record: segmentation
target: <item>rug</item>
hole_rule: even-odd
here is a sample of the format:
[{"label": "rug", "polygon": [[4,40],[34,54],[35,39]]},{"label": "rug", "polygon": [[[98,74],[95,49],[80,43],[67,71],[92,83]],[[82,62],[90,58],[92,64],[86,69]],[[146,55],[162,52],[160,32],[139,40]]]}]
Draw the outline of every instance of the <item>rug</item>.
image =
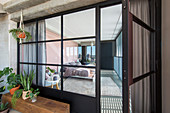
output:
[{"label": "rug", "polygon": [[[95,82],[91,80],[82,79],[74,78],[68,78],[64,81],[63,86],[63,90],[65,91],[81,94],[91,96],[93,96],[94,98],[95,94]],[[105,96],[120,96],[122,95],[120,90],[119,88],[110,77],[101,77],[101,94]]]}]

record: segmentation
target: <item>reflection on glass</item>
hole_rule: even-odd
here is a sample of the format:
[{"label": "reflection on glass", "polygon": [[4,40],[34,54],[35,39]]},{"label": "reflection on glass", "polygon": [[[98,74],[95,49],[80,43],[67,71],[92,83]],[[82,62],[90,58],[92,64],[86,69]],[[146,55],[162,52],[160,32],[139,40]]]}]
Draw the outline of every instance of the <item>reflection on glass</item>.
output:
[{"label": "reflection on glass", "polygon": [[95,66],[96,64],[95,46],[95,39],[86,39],[82,40],[78,40],[64,41],[63,53],[64,55],[63,60],[64,58],[64,65],[70,65],[87,66]]},{"label": "reflection on glass", "polygon": [[121,33],[122,25],[122,6],[120,5],[116,5],[114,6],[106,7],[101,9],[101,41],[100,45],[101,59],[100,63],[101,65],[100,69],[101,75],[100,73],[101,91],[101,113],[122,113],[122,37]]},{"label": "reflection on glass", "polygon": [[61,79],[60,75],[61,77],[61,71],[60,73],[61,67],[59,66],[38,66],[38,71],[39,69],[38,76],[38,85],[45,87],[47,87],[59,90],[61,89]]},{"label": "reflection on glass", "polygon": [[90,9],[88,10],[82,11],[74,13],[68,14],[69,15],[64,15],[63,19],[64,23],[63,22],[64,26],[64,38],[75,38],[82,37],[95,36],[95,9]]},{"label": "reflection on glass", "polygon": [[101,11],[101,39],[102,41],[106,40],[104,41],[109,40],[115,40],[122,29],[122,7],[121,5],[118,5],[109,7],[105,8],[102,8]]},{"label": "reflection on glass", "polygon": [[35,63],[36,61],[36,44],[23,44],[21,45],[20,46],[20,62],[24,62]]},{"label": "reflection on glass", "polygon": [[44,43],[39,43],[38,46],[38,62],[41,63],[56,64],[61,64],[61,42],[48,42]]},{"label": "reflection on glass", "polygon": [[[38,38],[39,41],[52,40],[61,39],[61,17],[56,17],[48,19],[47,19],[40,21],[39,20],[38,26],[39,30],[38,28],[39,32],[39,38],[38,36],[39,40]],[[44,33],[45,30],[45,35]]]},{"label": "reflection on glass", "polygon": [[65,67],[64,65],[63,70],[63,90],[65,91],[81,94],[95,97],[95,68],[88,68],[72,67]]}]

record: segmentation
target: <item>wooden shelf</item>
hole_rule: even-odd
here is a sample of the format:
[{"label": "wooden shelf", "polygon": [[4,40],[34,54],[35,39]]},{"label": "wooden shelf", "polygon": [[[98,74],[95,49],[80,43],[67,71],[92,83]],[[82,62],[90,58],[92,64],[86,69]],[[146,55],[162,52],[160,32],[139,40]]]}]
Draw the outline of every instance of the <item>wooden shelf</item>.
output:
[{"label": "wooden shelf", "polygon": [[[16,104],[15,108],[12,109],[14,109],[20,112],[25,113],[70,113],[70,105],[66,103],[61,102],[53,100],[38,96],[37,101],[34,103],[33,103],[27,99],[28,100],[24,100],[21,98],[18,99]],[[9,102],[10,107],[12,108],[11,106],[11,101],[12,97],[9,93],[2,96],[2,101],[5,102]]]}]

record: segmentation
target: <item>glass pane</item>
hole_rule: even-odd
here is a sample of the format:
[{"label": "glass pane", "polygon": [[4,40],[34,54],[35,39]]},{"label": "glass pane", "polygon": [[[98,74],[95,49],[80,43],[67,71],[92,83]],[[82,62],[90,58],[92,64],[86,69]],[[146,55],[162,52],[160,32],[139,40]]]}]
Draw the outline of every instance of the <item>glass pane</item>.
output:
[{"label": "glass pane", "polygon": [[130,98],[131,96],[130,100],[131,104],[130,102],[132,113],[151,113],[151,108],[150,99],[151,101],[150,97],[151,99],[150,90],[150,77],[148,77],[130,86],[130,95],[131,93]]},{"label": "glass pane", "polygon": [[101,93],[101,113],[121,113],[123,112],[122,107],[122,51],[122,24],[122,5],[116,5],[114,6],[106,7],[101,9],[101,32],[100,51],[100,58],[101,56],[100,65],[100,75]]},{"label": "glass pane", "polygon": [[82,66],[80,65],[87,66],[95,66],[96,64],[96,57],[95,53],[96,55],[95,44],[95,39],[84,39],[82,40],[78,40],[64,41],[63,54],[64,58],[63,58],[65,66],[66,65],[77,65]]},{"label": "glass pane", "polygon": [[[30,74],[30,71],[34,71],[35,75],[36,73],[36,65],[24,64],[20,64],[20,74],[23,73],[24,75],[24,71],[28,74]],[[36,74],[33,80],[33,84],[36,85]]]},{"label": "glass pane", "polygon": [[63,70],[63,90],[65,91],[81,94],[95,97],[95,68],[83,68],[75,67],[77,68],[73,67],[65,67],[64,65]]},{"label": "glass pane", "polygon": [[20,46],[20,62],[24,62],[35,63],[36,61],[36,44],[23,44],[21,45]]},{"label": "glass pane", "polygon": [[[32,22],[34,23],[29,23],[24,25],[24,30],[30,33],[32,37],[32,39],[27,42],[29,42],[36,41],[36,22]],[[24,42],[26,42],[25,38],[23,41]]]},{"label": "glass pane", "polygon": [[123,56],[122,49],[122,31],[118,37],[117,36],[116,43],[116,56],[118,57],[122,57]]},{"label": "glass pane", "polygon": [[60,78],[61,74],[61,67],[59,66],[45,66],[39,65],[38,68],[39,72],[38,73],[38,85],[40,86],[47,87],[59,90],[61,89],[61,76]]},{"label": "glass pane", "polygon": [[122,29],[122,5],[117,5],[115,6],[108,7],[106,8],[102,8],[101,11],[101,41],[111,40],[115,40],[118,36]]},{"label": "glass pane", "polygon": [[61,64],[61,43],[60,41],[58,42],[53,42],[39,43],[38,46],[38,62],[40,63],[55,64]]},{"label": "glass pane", "polygon": [[64,20],[64,38],[73,38],[82,37],[95,36],[95,9],[90,9],[88,10],[82,11],[74,13],[68,14],[69,15],[64,15],[63,22]]},{"label": "glass pane", "polygon": [[61,17],[55,17],[53,18],[47,19],[40,21],[39,21],[38,26],[39,30],[38,28],[39,32],[39,41],[50,40],[62,39],[61,38]]}]

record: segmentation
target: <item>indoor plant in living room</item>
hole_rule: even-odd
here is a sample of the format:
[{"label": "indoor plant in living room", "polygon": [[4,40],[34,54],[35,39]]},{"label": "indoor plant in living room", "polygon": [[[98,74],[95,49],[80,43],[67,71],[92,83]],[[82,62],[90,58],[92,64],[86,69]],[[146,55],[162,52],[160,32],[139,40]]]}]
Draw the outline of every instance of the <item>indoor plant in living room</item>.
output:
[{"label": "indoor plant in living room", "polygon": [[0,99],[0,113],[8,113],[9,110],[8,106],[8,102],[7,102],[4,104]]},{"label": "indoor plant in living room", "polygon": [[15,91],[19,89],[20,87],[20,75],[16,75],[15,73],[11,73],[7,78],[7,82],[9,85],[8,84],[7,88],[10,92],[11,95],[13,95]]},{"label": "indoor plant in living room", "polygon": [[35,76],[35,75],[34,71],[30,71],[30,74],[26,74],[25,70],[24,72],[24,76],[23,74],[20,74],[21,81],[22,87],[23,85],[23,90],[22,97],[25,101],[26,99],[30,98],[25,96],[30,93],[31,93],[31,89],[30,91],[32,83],[32,82]]},{"label": "indoor plant in living room", "polygon": [[[6,67],[2,70],[0,70],[0,80],[3,76],[6,76],[12,73],[13,69],[8,67]],[[5,90],[5,86],[1,86],[0,88],[0,92],[6,91]],[[0,81],[0,83],[4,82],[4,78],[1,80]]]},{"label": "indoor plant in living room", "polygon": [[32,37],[30,33],[20,28],[16,28],[18,29],[12,29],[8,32],[11,33],[12,33],[12,35],[14,38],[15,39],[18,41],[20,40],[18,39],[26,39],[26,41],[30,41],[28,40],[32,39]]},{"label": "indoor plant in living room", "polygon": [[[0,93],[4,92],[6,88],[5,89],[4,82],[4,80],[2,80],[2,77],[6,75],[7,75],[12,72],[13,69],[8,67],[4,68],[4,69],[0,71],[0,77],[1,81],[0,79],[0,84],[4,84],[3,85],[1,85],[0,89]],[[1,98],[0,101],[0,113],[7,113],[9,109],[8,106],[8,102],[4,103],[1,101]]]},{"label": "indoor plant in living room", "polygon": [[20,24],[18,25],[20,25],[19,28],[15,29],[8,30],[10,31],[8,32],[13,34],[12,35],[18,42],[19,40],[21,44],[22,40],[22,39],[26,39],[26,41],[30,41],[28,40],[32,39],[32,37],[30,33],[24,30],[24,26],[23,17],[23,11],[21,10]]},{"label": "indoor plant in living room", "polygon": [[39,94],[40,93],[38,88],[34,90],[35,89],[31,88],[31,93],[27,93],[26,97],[30,97],[31,102],[36,102],[37,101],[37,97]]}]

